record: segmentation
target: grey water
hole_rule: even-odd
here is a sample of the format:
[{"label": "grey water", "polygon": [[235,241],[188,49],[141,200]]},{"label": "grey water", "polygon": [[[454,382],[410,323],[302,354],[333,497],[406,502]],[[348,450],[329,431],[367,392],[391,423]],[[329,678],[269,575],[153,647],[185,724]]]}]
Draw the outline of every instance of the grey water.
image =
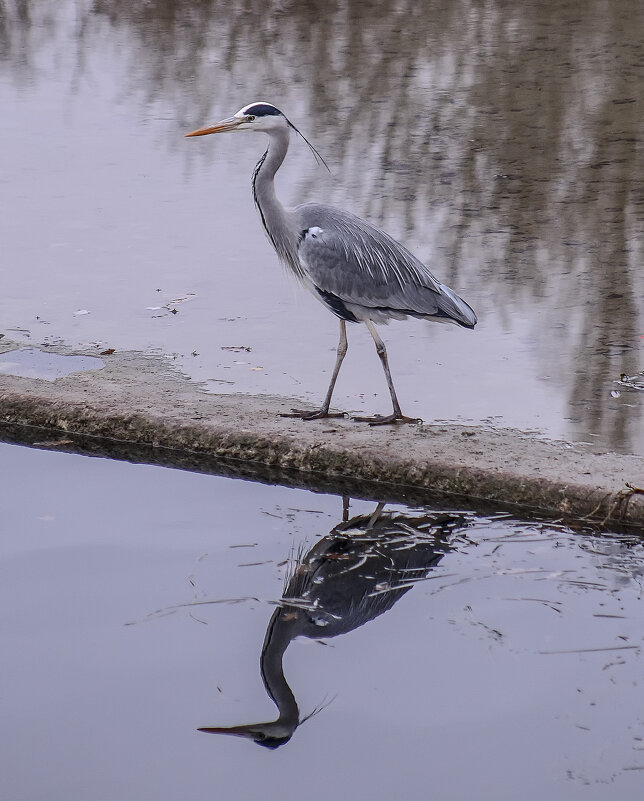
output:
[{"label": "grey water", "polygon": [[[558,799],[640,799],[644,765],[641,606],[644,544],[632,535],[516,518],[503,512],[483,517],[468,508],[435,511],[338,497],[154,467],[0,444],[0,607],[2,698],[0,765],[3,799],[37,801],[128,798],[176,801],[325,798]],[[267,691],[280,703],[283,715],[276,735],[278,712]],[[235,727],[236,735],[198,731]]]},{"label": "grey water", "polygon": [[[338,324],[320,305],[282,274],[254,211],[248,178],[265,144],[258,135],[184,140],[183,133],[233,112],[254,99],[268,99],[283,109],[325,156],[332,174],[317,166],[304,144],[295,145],[278,177],[278,192],[287,204],[319,199],[353,210],[396,235],[475,308],[480,321],[474,333],[415,321],[394,323],[383,330],[401,403],[409,416],[509,426],[625,452],[644,453],[642,358],[644,336],[642,84],[644,77],[644,20],[638,0],[549,0],[538,2],[317,2],[174,3],[167,0],[1,0],[0,5],[0,237],[1,245],[0,324],[3,334],[26,345],[65,343],[91,349],[135,349],[169,353],[182,370],[215,392],[269,393],[317,402],[324,393],[334,358]],[[351,327],[349,352],[334,399],[339,408],[370,413],[387,408],[387,390],[367,331]]]},{"label": "grey water", "polygon": [[6,374],[31,378],[38,378],[53,382],[58,378],[67,376],[73,373],[101,369],[104,365],[104,361],[99,358],[87,356],[62,355],[49,352],[44,352],[36,348],[20,348],[0,355],[0,374]]}]

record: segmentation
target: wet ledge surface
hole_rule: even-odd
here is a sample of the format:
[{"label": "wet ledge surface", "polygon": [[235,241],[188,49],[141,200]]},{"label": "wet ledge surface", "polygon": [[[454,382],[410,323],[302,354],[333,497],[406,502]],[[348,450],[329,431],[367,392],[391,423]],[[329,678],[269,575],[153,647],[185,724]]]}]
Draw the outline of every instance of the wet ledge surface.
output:
[{"label": "wet ledge surface", "polygon": [[[598,453],[591,446],[541,440],[517,431],[431,423],[420,426],[374,427],[344,419],[304,421],[279,417],[297,401],[280,397],[211,394],[181,375],[167,358],[125,352],[103,355],[104,368],[73,373],[55,380],[0,374],[0,439],[32,445],[70,450],[180,468],[289,484],[295,486],[403,501],[430,499],[442,494],[465,496],[487,504],[510,504],[559,516],[644,526],[644,495],[630,488],[644,486],[644,457]],[[52,348],[46,352],[77,356],[89,353]],[[7,353],[20,346],[6,341],[0,343],[0,353]]]}]

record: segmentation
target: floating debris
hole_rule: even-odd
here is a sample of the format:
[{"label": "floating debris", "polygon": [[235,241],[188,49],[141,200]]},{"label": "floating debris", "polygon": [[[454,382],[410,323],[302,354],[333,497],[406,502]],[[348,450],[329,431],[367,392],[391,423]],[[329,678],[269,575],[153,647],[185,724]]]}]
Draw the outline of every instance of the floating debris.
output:
[{"label": "floating debris", "polygon": [[[629,375],[622,373],[619,380],[614,383],[628,390],[644,391],[644,371],[640,372],[640,373]],[[611,395],[616,398],[619,395],[614,395],[612,390]]]}]

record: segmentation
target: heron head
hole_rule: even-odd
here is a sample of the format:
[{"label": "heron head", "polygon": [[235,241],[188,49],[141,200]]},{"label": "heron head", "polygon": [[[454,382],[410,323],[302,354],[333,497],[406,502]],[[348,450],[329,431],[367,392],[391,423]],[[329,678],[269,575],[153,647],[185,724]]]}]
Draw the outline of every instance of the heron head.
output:
[{"label": "heron head", "polygon": [[263,101],[259,101],[250,104],[242,108],[233,116],[217,123],[200,128],[187,134],[186,137],[199,136],[230,131],[245,131],[252,130],[271,133],[270,132],[280,128],[288,129],[289,123],[281,111],[271,104]]},{"label": "heron head", "polygon": [[200,136],[231,131],[247,131],[252,130],[266,133],[270,135],[282,131],[294,130],[304,141],[313,153],[318,163],[322,164],[330,171],[325,161],[317,150],[301,132],[288,120],[282,112],[273,105],[264,101],[256,101],[242,108],[233,116],[217,123],[206,126],[185,134],[186,137]]},{"label": "heron head", "polygon": [[289,741],[298,725],[297,720],[291,725],[278,721],[229,727],[204,727],[197,730],[203,733],[225,734],[242,737],[253,741],[257,744],[269,749],[274,750]]}]

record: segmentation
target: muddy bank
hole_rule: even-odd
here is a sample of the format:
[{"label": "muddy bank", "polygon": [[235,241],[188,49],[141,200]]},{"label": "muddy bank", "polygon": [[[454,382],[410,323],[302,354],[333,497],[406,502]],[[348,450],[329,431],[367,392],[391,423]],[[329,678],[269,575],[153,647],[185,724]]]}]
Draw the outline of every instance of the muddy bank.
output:
[{"label": "muddy bank", "polygon": [[[279,417],[293,405],[293,399],[265,396],[213,395],[181,375],[167,358],[125,352],[100,355],[100,361],[70,362],[70,370],[82,365],[83,371],[48,379],[0,374],[0,438],[42,447],[52,447],[270,481],[285,481],[292,485],[356,494],[357,485],[364,485],[362,495],[376,494],[373,487],[390,500],[421,502],[446,493],[495,504],[509,504],[562,516],[626,522],[644,528],[644,496],[628,488],[644,486],[644,457],[597,453],[591,446],[541,440],[512,430],[441,424],[377,428],[343,419],[307,421]],[[0,341],[0,354],[14,350],[17,344]],[[59,356],[73,354],[59,347],[46,350]],[[74,352],[74,356],[98,356],[97,352]],[[10,356],[20,363],[21,353]]]}]

